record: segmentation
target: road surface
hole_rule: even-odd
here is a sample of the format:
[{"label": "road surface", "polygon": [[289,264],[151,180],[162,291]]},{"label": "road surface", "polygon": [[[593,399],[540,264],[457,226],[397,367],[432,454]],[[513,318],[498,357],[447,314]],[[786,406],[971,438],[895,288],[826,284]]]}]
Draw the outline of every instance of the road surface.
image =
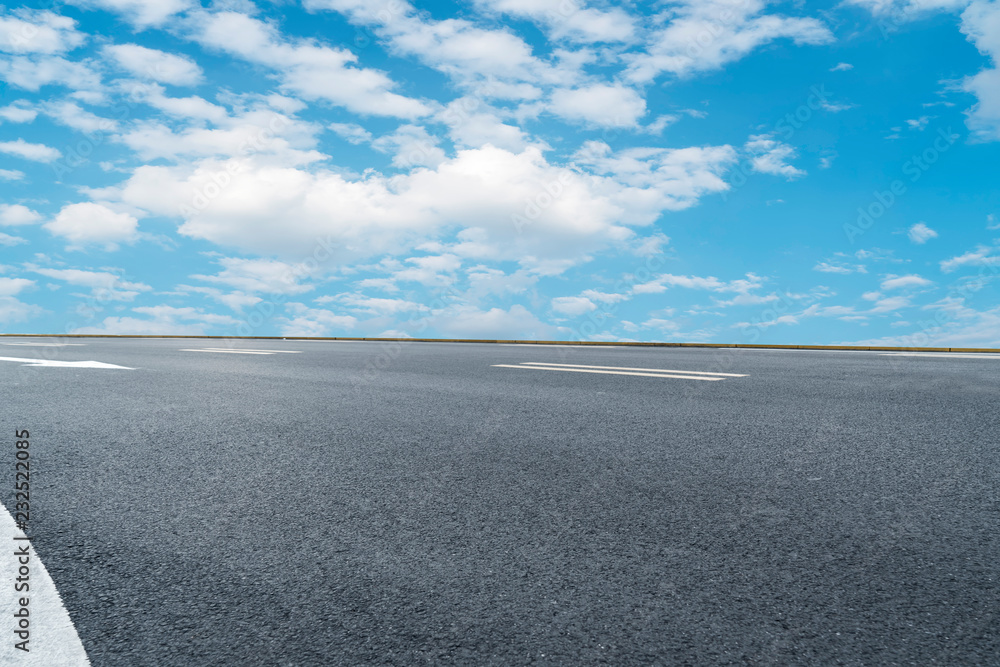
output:
[{"label": "road surface", "polygon": [[[13,514],[15,430],[30,430],[32,543],[58,591],[92,665],[241,665],[920,664],[996,664],[1000,642],[1000,355],[909,356],[862,352],[563,347],[429,343],[174,340],[0,339],[1,498]],[[1,655],[13,656],[13,621],[5,615]],[[36,612],[32,642],[44,642],[46,628]]]}]

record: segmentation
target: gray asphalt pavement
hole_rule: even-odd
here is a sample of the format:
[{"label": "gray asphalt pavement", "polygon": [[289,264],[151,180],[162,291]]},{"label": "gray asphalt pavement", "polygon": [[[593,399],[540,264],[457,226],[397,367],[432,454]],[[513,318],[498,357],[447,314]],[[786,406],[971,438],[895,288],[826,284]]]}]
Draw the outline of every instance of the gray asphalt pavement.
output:
[{"label": "gray asphalt pavement", "polygon": [[[0,360],[2,451],[13,453],[14,429],[31,430],[34,540],[94,665],[716,665],[723,664],[932,665],[1000,664],[1000,358],[906,357],[860,352],[561,347],[417,343],[238,341],[238,349],[299,351],[269,355],[181,351],[225,345],[217,341],[78,339],[69,347],[0,346],[0,356],[99,361],[135,369],[36,367]],[[712,381],[494,367],[528,362],[745,374]],[[13,507],[12,482],[0,485],[5,506]],[[13,454],[0,467],[13,480]]]}]

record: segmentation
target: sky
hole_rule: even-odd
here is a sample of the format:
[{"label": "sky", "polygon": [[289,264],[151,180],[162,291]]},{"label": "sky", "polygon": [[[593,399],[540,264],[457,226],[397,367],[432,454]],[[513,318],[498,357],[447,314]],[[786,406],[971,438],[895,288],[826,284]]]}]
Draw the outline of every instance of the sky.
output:
[{"label": "sky", "polygon": [[1000,347],[1000,1],[960,0],[844,0],[840,2],[521,0],[71,0],[0,6],[0,332],[392,337]]}]

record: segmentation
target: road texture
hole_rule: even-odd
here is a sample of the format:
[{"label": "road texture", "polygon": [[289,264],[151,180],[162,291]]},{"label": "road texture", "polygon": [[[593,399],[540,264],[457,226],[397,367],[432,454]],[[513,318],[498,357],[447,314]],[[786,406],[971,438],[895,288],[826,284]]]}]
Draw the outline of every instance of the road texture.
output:
[{"label": "road texture", "polygon": [[[4,506],[12,509],[14,429],[31,430],[33,548],[47,567],[93,665],[668,665],[771,664],[920,665],[998,664],[1000,644],[1000,356],[902,356],[863,352],[558,347],[430,343],[238,341],[234,347],[277,354],[186,351],[227,347],[221,341],[74,339],[75,346],[8,345],[53,339],[2,339],[0,357],[101,362],[133,370],[0,362],[0,416]],[[731,374],[712,380],[525,369],[525,362]]]}]

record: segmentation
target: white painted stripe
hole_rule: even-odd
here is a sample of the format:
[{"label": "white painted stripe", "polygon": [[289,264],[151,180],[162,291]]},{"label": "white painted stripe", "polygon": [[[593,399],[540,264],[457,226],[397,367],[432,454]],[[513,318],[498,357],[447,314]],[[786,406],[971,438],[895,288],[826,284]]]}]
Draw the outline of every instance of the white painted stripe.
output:
[{"label": "white painted stripe", "polygon": [[517,369],[573,372],[599,374],[604,374],[638,376],[677,379],[699,380],[706,381],[720,381],[725,378],[719,377],[698,376],[692,375],[680,375],[660,373],[621,371],[596,370],[581,368],[573,368],[540,366],[512,365],[498,364],[491,367],[513,368]]},{"label": "white painted stripe", "polygon": [[613,350],[621,350],[626,349],[625,346],[601,346],[585,345],[563,344],[550,344],[528,343],[501,343],[497,346],[533,347],[557,348],[599,349],[600,351]]},{"label": "white painted stripe", "polygon": [[51,347],[74,346],[84,346],[87,344],[61,343],[53,343],[31,342],[18,342],[14,343],[2,343],[3,345],[14,346],[36,346]]},{"label": "white painted stripe", "polygon": [[715,372],[705,372],[681,370],[669,369],[671,370],[663,369],[634,368],[603,366],[553,363],[541,362],[521,362],[526,365],[541,366],[549,366],[579,368],[606,369],[618,370],[641,371],[660,373],[676,373],[690,375],[699,375],[729,377],[747,377],[747,375]]},{"label": "white painted stripe", "polygon": [[62,361],[31,358],[0,357],[0,361],[24,362],[24,365],[40,367],[59,367],[82,368],[92,368],[115,369],[134,370],[134,368],[126,367],[94,361]]},{"label": "white painted stripe", "polygon": [[200,351],[210,351],[233,352],[247,352],[270,353],[301,353],[301,351],[287,350],[259,349],[237,348],[201,348]]},{"label": "white painted stripe", "polygon": [[965,358],[982,359],[996,359],[1000,360],[1000,354],[994,353],[939,353],[917,352],[893,352],[891,353],[881,353],[881,356],[898,356],[921,357]]},{"label": "white painted stripe", "polygon": [[[0,645],[0,664],[12,666],[22,665],[42,667],[83,667],[91,664],[68,613],[48,572],[28,541],[13,539],[25,535],[17,528],[13,518],[2,504],[0,504],[0,613],[3,629]],[[19,602],[21,597],[28,597],[29,625],[28,653],[14,647],[22,639],[14,634],[16,620],[14,614],[21,609]],[[14,553],[23,545],[28,545],[29,591],[15,591],[14,583],[21,565]]]},{"label": "white painted stripe", "polygon": [[226,353],[242,354],[261,355],[268,355],[272,352],[247,351],[222,349],[182,349],[179,351],[196,352],[203,352]]}]

